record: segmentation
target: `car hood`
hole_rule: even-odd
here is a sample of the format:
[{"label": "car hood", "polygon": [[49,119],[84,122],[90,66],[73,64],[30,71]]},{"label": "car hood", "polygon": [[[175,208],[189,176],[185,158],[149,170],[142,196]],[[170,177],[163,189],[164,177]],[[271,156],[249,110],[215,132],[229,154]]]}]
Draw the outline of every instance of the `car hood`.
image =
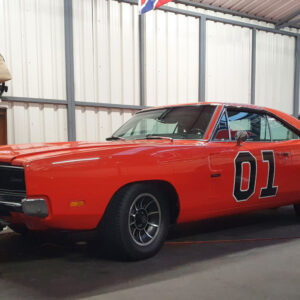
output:
[{"label": "car hood", "polygon": [[106,148],[104,149],[119,147],[130,147],[143,145],[148,144],[158,144],[162,145],[165,144],[169,144],[172,142],[165,140],[142,140],[134,141],[118,141],[98,143],[80,142],[73,142],[51,143],[39,143],[29,144],[9,145],[0,147],[0,162],[6,163],[10,163],[14,165],[19,165],[26,161],[30,161],[36,159],[34,158],[38,156],[39,159],[43,158],[47,158],[62,154],[72,154],[78,150],[89,149],[93,149]]}]

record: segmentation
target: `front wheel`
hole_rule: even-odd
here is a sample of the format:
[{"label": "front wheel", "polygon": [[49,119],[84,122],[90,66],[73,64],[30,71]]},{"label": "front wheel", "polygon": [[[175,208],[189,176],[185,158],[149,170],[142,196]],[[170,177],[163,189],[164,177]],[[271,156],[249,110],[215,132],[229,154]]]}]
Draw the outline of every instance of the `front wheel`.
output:
[{"label": "front wheel", "polygon": [[170,220],[170,212],[168,204],[164,194],[154,185],[143,183],[130,185],[116,194],[111,201],[103,218],[99,226],[99,230],[103,233],[105,241],[110,251],[116,252],[123,258],[130,260],[136,260],[148,258],[156,254],[162,246],[167,236]]},{"label": "front wheel", "polygon": [[10,224],[12,225],[7,226],[11,229],[16,233],[21,234],[23,236],[27,235],[29,231],[27,227],[25,225],[19,224]]},{"label": "front wheel", "polygon": [[296,216],[300,218],[300,204],[294,204],[294,208],[296,215]]}]

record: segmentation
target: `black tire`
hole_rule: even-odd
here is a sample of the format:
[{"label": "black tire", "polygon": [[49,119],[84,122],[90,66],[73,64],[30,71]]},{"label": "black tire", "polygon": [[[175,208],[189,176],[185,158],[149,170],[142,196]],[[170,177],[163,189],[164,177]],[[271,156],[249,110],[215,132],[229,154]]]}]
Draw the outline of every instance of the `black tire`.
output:
[{"label": "black tire", "polygon": [[161,248],[167,236],[170,222],[170,212],[168,202],[164,194],[160,191],[156,185],[145,183],[136,183],[128,186],[116,193],[110,202],[104,215],[98,227],[101,239],[104,239],[105,249],[123,260],[139,260],[148,258],[155,255]]},{"label": "black tire", "polygon": [[28,229],[25,225],[19,224],[10,224],[12,225],[7,226],[11,229],[16,233],[17,233],[24,236],[28,234],[29,230]]},{"label": "black tire", "polygon": [[300,218],[300,204],[294,204],[294,208],[296,216]]}]

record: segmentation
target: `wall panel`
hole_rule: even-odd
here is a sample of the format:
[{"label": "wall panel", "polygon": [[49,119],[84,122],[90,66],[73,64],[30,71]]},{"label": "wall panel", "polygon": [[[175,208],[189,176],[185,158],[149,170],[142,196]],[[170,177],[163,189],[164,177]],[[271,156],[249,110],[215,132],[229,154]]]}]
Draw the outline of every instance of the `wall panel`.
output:
[{"label": "wall panel", "polygon": [[199,58],[199,19],[161,11],[158,10],[145,15],[145,75],[146,81],[145,85],[146,91],[146,105],[151,106],[180,103],[193,102],[198,102],[198,76],[199,70],[198,66]]},{"label": "wall panel", "polygon": [[251,37],[251,30],[237,26],[227,25],[220,23],[209,21],[207,21],[207,25],[206,72],[206,101],[218,101],[244,103],[250,103],[251,93],[251,46],[252,42]]},{"label": "wall panel", "polygon": [[276,108],[290,114],[293,114],[293,103],[294,73],[295,69],[294,65],[295,61],[295,38],[287,36],[259,31],[257,33],[257,52],[256,75],[256,104]]},{"label": "wall panel", "polygon": [[78,0],[73,2],[74,46],[75,80],[75,93],[77,101],[89,101],[109,103],[126,104],[139,105],[139,77],[138,10],[137,6],[112,0]]},{"label": "wall panel", "polygon": [[0,47],[0,51],[4,56],[13,76],[13,80],[8,83],[9,89],[8,95],[25,97],[62,99],[66,99],[65,76],[64,25],[63,0],[0,0],[0,26],[1,32]]},{"label": "wall panel", "polygon": [[67,128],[66,107],[61,105],[39,104],[34,104],[10,102],[2,102],[1,107],[7,107],[8,144],[28,143],[39,142],[46,142],[67,141]]},{"label": "wall panel", "polygon": [[76,130],[77,140],[98,141],[105,141],[105,137],[106,138],[110,136],[122,125],[130,118],[134,115],[136,111],[132,110],[126,110],[99,108],[91,108],[77,107],[76,110]]}]

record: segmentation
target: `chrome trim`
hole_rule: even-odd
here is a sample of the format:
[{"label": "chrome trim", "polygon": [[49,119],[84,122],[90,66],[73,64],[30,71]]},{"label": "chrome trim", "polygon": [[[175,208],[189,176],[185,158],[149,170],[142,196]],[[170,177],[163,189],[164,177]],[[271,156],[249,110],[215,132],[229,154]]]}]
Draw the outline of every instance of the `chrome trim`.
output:
[{"label": "chrome trim", "polygon": [[[224,109],[227,124],[228,132],[228,136],[230,141],[236,141],[232,139],[229,120],[227,109],[225,107],[225,111]],[[221,119],[220,120],[221,122]]]},{"label": "chrome trim", "polygon": [[101,158],[99,157],[95,157],[93,158],[89,158],[77,159],[71,160],[59,161],[53,162],[51,163],[55,165],[57,164],[61,164],[72,163],[76,162],[89,161],[98,160]]},{"label": "chrome trim", "polygon": [[212,142],[213,140],[213,138],[216,132],[216,130],[219,124],[225,109],[225,105],[223,104],[217,120],[214,127],[208,140],[208,142]]},{"label": "chrome trim", "polygon": [[18,207],[22,207],[22,204],[20,203],[8,202],[4,201],[0,201],[0,206],[2,204],[7,206]]},{"label": "chrome trim", "polygon": [[269,119],[267,114],[264,114],[266,122],[268,126],[267,126],[269,131],[270,139],[271,143],[273,141],[272,136],[271,127],[270,129]]},{"label": "chrome trim", "polygon": [[19,166],[5,165],[0,165],[0,168],[7,168],[20,169],[24,169],[24,167]]},{"label": "chrome trim", "polygon": [[45,201],[45,199],[41,198],[25,198],[21,200],[21,203],[28,202],[41,201]]},{"label": "chrome trim", "polygon": [[150,136],[146,136],[146,140],[149,139],[147,140],[156,139],[165,139],[169,140],[173,142],[174,139],[171,137],[167,137],[156,135],[148,135]]}]

